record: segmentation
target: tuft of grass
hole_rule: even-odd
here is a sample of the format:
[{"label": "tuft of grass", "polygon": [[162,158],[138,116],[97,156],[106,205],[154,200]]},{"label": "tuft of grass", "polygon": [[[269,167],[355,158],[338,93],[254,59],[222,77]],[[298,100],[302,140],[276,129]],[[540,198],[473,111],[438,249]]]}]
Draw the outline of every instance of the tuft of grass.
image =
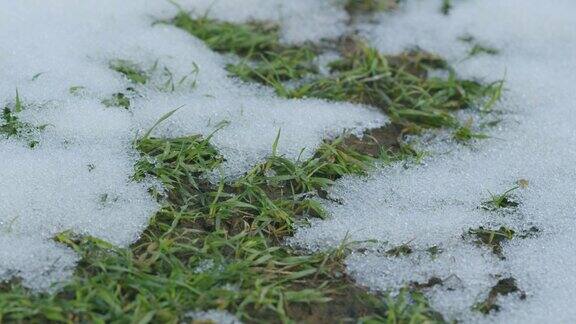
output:
[{"label": "tuft of grass", "polygon": [[429,253],[431,258],[433,259],[437,258],[438,255],[444,252],[444,250],[438,246],[436,245],[430,247],[425,251]]},{"label": "tuft of grass", "polygon": [[[504,78],[503,80],[496,81],[485,86],[483,93],[483,97],[488,99],[480,108],[480,112],[487,113],[491,112],[495,104],[501,99],[502,93],[504,90]],[[496,121],[496,124],[500,122]],[[486,125],[490,127],[490,124]]]},{"label": "tuft of grass", "polygon": [[41,76],[45,74],[47,72],[40,72],[35,74],[34,74],[30,80],[33,81],[34,81],[38,80]]},{"label": "tuft of grass", "polygon": [[441,13],[445,15],[449,15],[452,9],[453,9],[453,5],[452,0],[442,0],[441,10],[440,8]]},{"label": "tuft of grass", "polygon": [[389,295],[384,299],[384,306],[379,315],[365,317],[360,319],[359,323],[367,324],[388,323],[428,323],[433,324],[446,323],[442,315],[431,308],[429,302],[421,292],[403,288],[395,298]]},{"label": "tuft of grass", "polygon": [[112,94],[110,98],[104,99],[100,102],[107,107],[120,107],[125,109],[129,109],[131,104],[130,98],[125,94],[121,92],[116,93]]},{"label": "tuft of grass", "polygon": [[513,239],[515,235],[515,231],[509,228],[502,226],[496,229],[488,229],[481,226],[476,229],[469,229],[468,234],[478,237],[478,243],[483,244],[491,248],[493,253],[497,255],[501,258],[504,258],[502,252],[502,243]]},{"label": "tuft of grass", "polygon": [[411,281],[409,286],[414,289],[422,290],[425,289],[431,288],[438,285],[443,285],[444,282],[445,281],[438,277],[432,276],[425,282],[421,282]]},{"label": "tuft of grass", "polygon": [[535,226],[531,226],[527,229],[525,229],[520,232],[522,233],[519,233],[518,238],[525,239],[537,237],[541,232],[542,230],[539,228]]},{"label": "tuft of grass", "polygon": [[519,288],[516,281],[513,277],[507,277],[509,278],[500,279],[494,287],[492,287],[486,299],[482,301],[477,303],[473,306],[473,310],[479,311],[484,314],[488,314],[493,311],[498,311],[502,308],[496,303],[499,296],[505,296],[514,293],[519,293],[520,299],[523,300],[526,298],[526,293]]},{"label": "tuft of grass", "polygon": [[310,74],[318,73],[318,69],[314,62],[317,55],[313,49],[307,46],[280,48],[274,51],[253,54],[236,64],[231,64],[227,66],[227,70],[233,75],[238,77],[244,81],[250,81],[268,84],[291,80],[298,80]]},{"label": "tuft of grass", "polygon": [[344,9],[351,15],[372,13],[384,11],[391,10],[397,7],[399,1],[395,0],[347,0],[344,5]]},{"label": "tuft of grass", "polygon": [[110,61],[109,65],[111,69],[123,75],[131,82],[135,84],[146,84],[149,79],[149,77],[145,71],[137,64],[131,61],[122,59],[118,59]]},{"label": "tuft of grass", "polygon": [[280,95],[291,98],[316,97],[336,101],[348,101],[380,107],[397,123],[419,127],[457,127],[457,121],[450,113],[458,109],[464,109],[472,106],[480,99],[490,95],[494,90],[477,82],[469,80],[459,80],[451,70],[449,79],[432,78],[428,77],[428,71],[433,68],[446,68],[445,62],[434,56],[417,53],[406,53],[398,57],[388,58],[382,55],[377,51],[362,44],[348,56],[331,63],[332,75],[325,77],[320,77],[293,90],[289,90],[279,83],[273,84]]},{"label": "tuft of grass", "polygon": [[[180,89],[194,89],[197,85],[197,79],[199,72],[199,68],[196,63],[192,63],[192,67],[190,72],[182,76],[177,76],[166,66],[160,64],[159,60],[156,60],[155,63],[145,70],[139,64],[126,60],[111,60],[110,67],[114,70],[124,75],[131,83],[143,85],[152,83],[154,81],[152,86],[158,91],[167,92],[174,92]],[[130,97],[138,93],[136,87],[128,87],[125,92],[119,92],[114,94],[109,98],[102,101],[103,104],[109,107],[114,106],[129,109],[130,105]],[[71,87],[70,93],[75,94],[80,91],[85,89],[82,87]]]},{"label": "tuft of grass", "polygon": [[475,44],[470,50],[468,55],[471,57],[476,56],[480,54],[495,55],[499,54],[499,50],[495,48],[479,44]]},{"label": "tuft of grass", "polygon": [[22,139],[28,142],[29,148],[34,148],[38,143],[38,141],[34,139],[34,134],[45,129],[49,125],[44,125],[36,126],[26,122],[22,122],[18,116],[19,113],[23,111],[25,107],[17,90],[15,98],[12,108],[8,105],[4,107],[0,116],[0,134],[7,138],[13,137]]},{"label": "tuft of grass", "polygon": [[210,137],[206,138],[199,136],[188,136],[184,137],[167,139],[148,137],[140,139],[136,144],[136,147],[143,156],[136,164],[135,169],[134,179],[138,181],[143,179],[148,175],[153,176],[160,180],[169,191],[173,191],[179,188],[191,185],[198,189],[198,185],[195,175],[212,170],[218,166],[222,160],[216,149],[209,144]]},{"label": "tuft of grass", "polygon": [[466,123],[457,128],[453,134],[453,137],[456,141],[461,142],[467,142],[473,139],[485,139],[489,137],[489,136],[483,133],[474,132],[472,129],[473,120],[470,118]]},{"label": "tuft of grass", "polygon": [[80,95],[87,89],[83,86],[71,86],[68,91],[69,91],[70,94],[75,95]]},{"label": "tuft of grass", "polygon": [[494,194],[490,193],[491,196],[489,200],[486,201],[481,204],[481,208],[489,211],[493,211],[506,208],[514,208],[519,206],[519,202],[516,199],[512,193],[517,190],[519,186],[514,187],[507,190],[501,194]]},{"label": "tuft of grass", "polygon": [[[157,88],[159,91],[168,92],[174,92],[178,89],[182,88],[186,86],[190,89],[196,88],[197,84],[197,79],[199,72],[199,66],[195,63],[193,63],[191,72],[179,78],[177,78],[173,72],[167,67],[163,66],[161,74],[165,81],[160,84]],[[150,69],[153,73],[158,67],[158,61]]]},{"label": "tuft of grass", "polygon": [[1,118],[2,118],[2,123],[0,126],[0,134],[3,134],[6,138],[16,136],[21,133],[23,129],[29,128],[29,125],[20,121],[16,115],[16,114],[11,111],[9,107],[4,107]]},{"label": "tuft of grass", "polygon": [[386,255],[394,257],[398,257],[408,255],[412,253],[413,253],[413,249],[407,244],[402,244],[400,245],[392,248],[386,251]]},{"label": "tuft of grass", "polygon": [[20,97],[18,90],[16,90],[16,93],[14,107],[14,112],[17,113],[21,113],[24,108],[24,106]]},{"label": "tuft of grass", "polygon": [[468,53],[468,58],[483,54],[490,55],[496,55],[500,53],[498,49],[484,44],[480,42],[473,36],[469,34],[466,34],[459,37],[458,40],[459,40],[470,45],[470,49]]},{"label": "tuft of grass", "polygon": [[237,24],[217,21],[206,17],[192,18],[190,14],[184,11],[180,11],[172,20],[168,22],[188,32],[206,43],[206,45],[215,51],[227,53],[233,53],[242,57],[248,57],[255,53],[262,53],[272,51],[279,46],[279,32],[277,26],[256,22],[244,24]]},{"label": "tuft of grass", "polygon": [[[150,82],[151,74],[158,68],[158,61],[149,70],[145,70],[138,64],[129,60],[121,59],[114,59],[109,62],[109,67],[113,70],[121,74],[134,85],[144,85]],[[131,86],[126,88],[124,92],[118,92],[113,94],[108,98],[103,99],[101,103],[107,107],[119,107],[129,110],[131,105],[131,100],[137,93],[136,87]],[[176,87],[173,74],[165,67],[163,73],[166,79],[165,83],[157,87],[159,91],[174,91]],[[84,90],[84,87],[72,87],[68,90],[73,94],[76,94]],[[178,83],[178,86],[185,82],[188,76],[184,76]],[[191,74],[197,73],[197,69],[196,71]]]},{"label": "tuft of grass", "polygon": [[318,72],[313,62],[317,55],[315,50],[311,45],[293,46],[287,46],[280,43],[278,27],[270,24],[254,22],[242,24],[236,24],[218,21],[204,17],[194,18],[187,12],[181,11],[169,23],[186,31],[202,40],[212,49],[219,52],[236,54],[242,59],[237,63],[227,65],[227,71],[245,81],[251,81],[266,84],[299,79],[309,74]]}]

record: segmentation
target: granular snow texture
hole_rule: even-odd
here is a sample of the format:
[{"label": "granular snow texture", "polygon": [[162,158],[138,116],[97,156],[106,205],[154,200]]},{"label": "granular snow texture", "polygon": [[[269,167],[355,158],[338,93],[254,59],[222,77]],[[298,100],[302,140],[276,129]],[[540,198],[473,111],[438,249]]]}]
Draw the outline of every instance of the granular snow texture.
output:
[{"label": "granular snow texture", "polygon": [[194,322],[198,321],[199,322],[205,322],[219,324],[239,324],[243,323],[233,315],[227,312],[219,310],[210,310],[208,311],[189,312],[186,315],[187,318],[191,318]]},{"label": "granular snow texture", "polygon": [[[492,81],[506,76],[504,99],[495,108],[505,120],[491,132],[492,138],[475,144],[473,148],[442,144],[445,154],[434,155],[419,166],[405,168],[400,165],[382,169],[367,178],[348,177],[339,181],[330,194],[343,203],[325,203],[332,217],[325,221],[313,221],[311,226],[300,230],[290,244],[314,250],[337,246],[346,236],[350,241],[377,240],[377,243],[363,243],[367,248],[354,253],[347,260],[347,269],[359,283],[376,290],[395,290],[412,282],[426,283],[432,277],[442,278],[445,283],[426,290],[433,306],[448,318],[468,322],[538,323],[544,322],[567,323],[576,321],[576,244],[576,186],[576,106],[573,88],[576,81],[576,7],[575,1],[487,0],[483,1],[454,1],[454,8],[447,17],[439,12],[440,1],[409,1],[399,12],[382,15],[377,23],[361,26],[362,33],[384,52],[393,53],[416,46],[449,58],[460,75]],[[506,226],[517,231],[511,242],[503,242],[502,256],[495,255],[488,247],[476,245],[474,237],[465,233],[480,226],[495,228]],[[472,310],[473,305],[484,300],[497,281],[510,277],[514,277],[521,291],[497,298],[501,310],[486,316]],[[520,179],[529,181],[528,187],[511,192],[519,207],[489,212],[479,207],[492,196],[513,188]],[[476,41],[499,50],[499,55],[482,54],[467,58],[471,45],[457,39],[466,35],[473,36]],[[410,246],[414,252],[405,256],[391,256],[384,251],[402,244]],[[426,251],[435,245],[440,252],[434,255]]]}]

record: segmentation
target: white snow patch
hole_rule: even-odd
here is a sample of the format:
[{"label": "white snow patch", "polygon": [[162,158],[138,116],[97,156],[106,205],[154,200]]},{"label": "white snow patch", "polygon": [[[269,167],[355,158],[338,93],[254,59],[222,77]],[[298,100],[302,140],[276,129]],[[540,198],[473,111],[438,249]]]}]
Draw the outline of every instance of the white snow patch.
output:
[{"label": "white snow patch", "polygon": [[[54,284],[66,280],[72,273],[77,261],[77,257],[74,252],[67,248],[50,241],[39,238],[34,238],[17,235],[4,232],[0,236],[0,260],[2,260],[2,265],[0,268],[0,278],[5,279],[15,277],[20,278],[25,285],[40,290],[47,291],[51,291],[58,288]],[[0,224],[2,226],[7,224]],[[54,271],[56,267],[58,270]]]},{"label": "white snow patch", "polygon": [[[411,1],[398,13],[382,16],[378,25],[365,25],[362,32],[382,51],[394,53],[415,45],[449,58],[461,75],[496,80],[506,74],[506,97],[495,109],[505,112],[505,122],[491,134],[493,138],[479,143],[476,149],[448,147],[444,150],[453,152],[429,159],[421,166],[406,169],[396,166],[381,170],[368,179],[344,178],[333,189],[331,195],[341,200],[343,204],[325,203],[332,216],[328,221],[312,221],[312,227],[300,229],[291,244],[314,250],[337,246],[348,234],[350,240],[378,240],[380,246],[369,248],[363,253],[356,252],[347,261],[348,270],[359,282],[378,290],[394,290],[411,281],[425,282],[430,277],[457,278],[461,288],[452,291],[449,284],[427,291],[433,306],[448,318],[467,322],[536,323],[544,322],[565,323],[576,321],[576,277],[575,268],[576,206],[574,202],[576,175],[576,107],[573,90],[576,76],[576,5],[573,1],[502,0],[458,1],[449,17],[439,14],[440,1]],[[460,238],[466,231],[480,225],[495,227],[505,225],[519,232],[535,225],[541,230],[535,238],[516,239],[504,244],[505,260],[501,260],[483,247],[476,246],[470,238]],[[521,301],[518,294],[499,298],[500,312],[485,316],[471,310],[474,303],[483,300],[497,280],[512,275],[528,297]],[[520,189],[515,192],[521,204],[515,213],[497,213],[483,210],[477,207],[493,193],[501,193],[513,186],[518,179],[527,179],[530,183],[527,189]],[[483,55],[465,60],[469,46],[457,40],[464,34],[470,34],[502,52],[495,56]],[[383,249],[405,243],[416,249],[411,255],[394,258],[383,254]],[[445,251],[433,259],[422,251],[434,244]]]},{"label": "white snow patch", "polygon": [[241,324],[242,322],[233,315],[225,311],[217,310],[210,310],[206,311],[200,311],[188,312],[185,317],[190,318],[195,321],[205,321],[212,322],[216,324]]}]

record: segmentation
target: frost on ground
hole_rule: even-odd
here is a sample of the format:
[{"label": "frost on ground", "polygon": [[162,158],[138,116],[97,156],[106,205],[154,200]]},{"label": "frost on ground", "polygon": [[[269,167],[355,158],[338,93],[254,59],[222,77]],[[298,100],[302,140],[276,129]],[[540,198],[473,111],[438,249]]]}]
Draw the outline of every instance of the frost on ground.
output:
[{"label": "frost on ground", "polygon": [[[28,0],[0,2],[0,106],[9,108],[26,129],[25,136],[0,137],[0,281],[18,276],[28,288],[45,289],[71,275],[76,259],[75,254],[51,241],[54,235],[65,230],[95,236],[124,246],[135,241],[158,206],[146,190],[157,183],[151,180],[138,183],[131,181],[138,155],[131,144],[168,112],[182,106],[171,118],[157,128],[154,136],[210,135],[219,128],[211,141],[226,159],[222,172],[228,175],[239,175],[270,153],[275,138],[281,129],[278,153],[295,159],[303,148],[308,156],[323,139],[349,129],[358,131],[385,123],[385,117],[372,109],[350,104],[331,104],[316,100],[281,100],[272,95],[270,90],[244,85],[227,77],[224,58],[206,48],[202,42],[171,26],[153,23],[174,16],[178,9],[167,1],[65,1],[51,2]],[[258,7],[263,16],[254,18],[280,19],[288,24],[286,38],[296,42],[302,35],[294,31],[301,17],[312,5],[289,4],[279,17],[275,6],[266,1],[252,1],[251,8]],[[120,59],[131,61],[150,72],[150,81],[145,85],[130,83],[128,79],[110,68],[110,62]],[[105,106],[106,100],[126,90],[133,94],[129,109]],[[170,90],[163,86],[171,75],[176,81],[188,75],[187,81]],[[212,1],[182,2],[186,8],[207,8]],[[337,15],[327,13],[325,18],[338,20]],[[314,38],[325,35],[314,34],[305,37]]]},{"label": "frost on ground", "polygon": [[[576,206],[574,201],[576,174],[576,108],[573,89],[576,79],[576,58],[571,53],[576,53],[576,5],[573,1],[491,0],[456,2],[449,16],[442,15],[438,10],[439,1],[411,1],[398,13],[383,15],[377,25],[363,26],[362,31],[381,51],[393,53],[416,45],[451,59],[460,74],[494,80],[506,76],[506,91],[503,100],[496,109],[504,114],[504,121],[491,133],[492,138],[477,144],[475,149],[445,146],[441,151],[450,152],[426,160],[423,165],[405,168],[400,165],[381,170],[367,179],[350,177],[341,180],[329,195],[343,203],[325,203],[332,217],[326,221],[313,221],[310,227],[299,230],[292,244],[314,250],[337,246],[346,237],[351,241],[376,240],[353,253],[346,262],[348,270],[358,282],[376,290],[394,290],[411,283],[426,284],[430,278],[439,278],[444,282],[426,290],[433,306],[448,318],[468,322],[536,323],[545,322],[567,323],[576,320],[576,277],[575,268]],[[482,245],[468,231],[479,227],[499,229],[502,225],[515,231],[514,239],[503,242],[501,256]],[[491,289],[500,279],[514,277],[519,290],[496,298],[501,311],[492,311],[487,317],[471,309],[487,298]],[[512,193],[519,206],[490,211],[479,207],[494,194],[499,194],[517,185],[518,179],[523,186]],[[475,42],[498,49],[499,55],[480,54],[467,58],[473,45],[463,36],[472,36]],[[412,253],[388,253],[391,249],[406,244]]]}]

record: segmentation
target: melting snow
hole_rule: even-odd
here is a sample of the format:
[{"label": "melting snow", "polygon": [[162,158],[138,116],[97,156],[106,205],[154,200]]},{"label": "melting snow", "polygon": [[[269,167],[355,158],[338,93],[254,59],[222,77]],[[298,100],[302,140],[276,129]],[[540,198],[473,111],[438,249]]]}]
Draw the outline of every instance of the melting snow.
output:
[{"label": "melting snow", "polygon": [[[457,1],[449,17],[439,14],[440,1],[411,1],[399,13],[382,15],[377,25],[366,25],[360,29],[381,51],[393,53],[416,45],[449,58],[456,66],[459,74],[493,80],[506,76],[505,99],[495,108],[504,114],[505,122],[492,132],[492,138],[476,145],[476,149],[445,147],[448,152],[426,160],[423,165],[406,169],[400,166],[383,169],[367,179],[350,177],[341,180],[333,189],[331,195],[341,200],[343,204],[325,203],[332,216],[328,221],[313,221],[311,227],[301,229],[291,244],[315,250],[336,246],[347,236],[352,240],[377,240],[351,255],[347,261],[348,270],[360,283],[377,290],[394,290],[412,281],[423,283],[433,276],[445,279],[446,283],[427,291],[433,306],[449,318],[472,322],[535,323],[545,322],[566,323],[576,321],[576,274],[575,270],[576,198],[576,108],[573,88],[576,81],[576,5],[575,1],[488,0],[484,1]],[[496,227],[506,225],[520,232],[534,226],[541,229],[537,236],[523,239],[517,237],[503,245],[503,261],[484,247],[476,246],[472,239],[461,236],[469,229],[480,225]],[[498,280],[510,276],[516,278],[517,284],[528,296],[522,301],[519,293],[498,298],[501,311],[485,317],[470,308],[483,299]],[[477,207],[493,193],[501,193],[513,186],[518,179],[528,179],[529,187],[515,191],[520,204],[516,211],[490,212]],[[471,46],[458,40],[462,35],[473,35],[479,42],[501,50],[497,56],[484,55],[464,60]],[[407,256],[393,257],[385,255],[386,248],[408,243],[415,251]],[[424,250],[436,245],[443,251],[434,258]]]},{"label": "melting snow", "polygon": [[[433,305],[449,318],[470,322],[493,321],[516,323],[549,321],[570,322],[576,319],[574,304],[576,293],[575,252],[576,115],[572,88],[576,81],[576,3],[568,0],[488,0],[457,2],[449,17],[438,13],[439,1],[411,1],[399,13],[382,15],[376,23],[360,26],[360,32],[382,51],[392,53],[416,45],[449,58],[461,75],[494,80],[507,76],[505,99],[498,106],[505,120],[492,134],[493,138],[477,144],[475,149],[446,147],[448,153],[429,158],[423,165],[406,169],[400,165],[380,170],[368,178],[345,177],[330,193],[344,203],[326,203],[332,219],[301,229],[291,244],[313,249],[333,247],[348,235],[353,240],[375,240],[348,258],[347,269],[360,283],[378,290],[394,289],[412,281],[423,283],[432,276],[444,279],[444,284],[427,291]],[[28,0],[0,2],[0,96],[2,105],[13,99],[16,87],[28,105],[19,118],[34,125],[49,125],[36,136],[39,143],[34,150],[18,139],[0,139],[0,280],[19,276],[27,287],[46,289],[70,276],[77,258],[72,251],[51,241],[55,233],[69,229],[124,245],[134,242],[158,206],[146,192],[155,181],[130,182],[137,155],[131,144],[136,135],[152,126],[161,116],[179,106],[185,106],[156,130],[156,136],[210,135],[220,125],[227,124],[212,140],[227,159],[224,173],[237,176],[267,155],[279,129],[283,129],[279,152],[295,158],[303,147],[309,155],[322,139],[349,129],[357,131],[386,123],[385,117],[365,107],[312,100],[289,101],[275,98],[268,89],[241,84],[226,77],[224,59],[181,30],[165,25],[151,25],[156,19],[172,17],[177,9],[164,1],[47,1]],[[346,15],[329,1],[244,1],[240,7],[236,1],[183,1],[184,8],[234,22],[258,19],[280,21],[285,42],[299,42],[337,36],[345,30]],[[192,73],[198,65],[197,87],[164,93],[151,86],[139,86],[130,111],[102,106],[101,100],[132,85],[108,68],[108,61],[119,58],[132,60],[147,68],[157,61],[180,77]],[[536,225],[540,230],[537,236],[504,243],[503,260],[461,234],[476,226],[509,226],[519,232]],[[502,311],[484,318],[469,308],[484,298],[499,278],[513,276],[528,298],[521,300],[517,294],[498,298]],[[477,207],[490,196],[488,192],[501,193],[520,179],[530,180],[528,188],[515,191],[521,206],[506,213],[484,211]],[[457,39],[470,34],[482,44],[501,50],[498,56],[482,55],[464,60],[471,45]],[[388,257],[383,251],[406,242],[415,251],[408,256]],[[441,252],[433,257],[425,250],[436,245]],[[83,86],[81,94],[71,94],[69,88]],[[316,28],[320,21],[331,28]]]}]

